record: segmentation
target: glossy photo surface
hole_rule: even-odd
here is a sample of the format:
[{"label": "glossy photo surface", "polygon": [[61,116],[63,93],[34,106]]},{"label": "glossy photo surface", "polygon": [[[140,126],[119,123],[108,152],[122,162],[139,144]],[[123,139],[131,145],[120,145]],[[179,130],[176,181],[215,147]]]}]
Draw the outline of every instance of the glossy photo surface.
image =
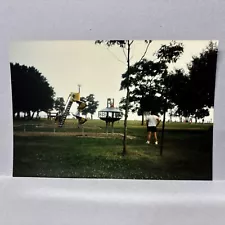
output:
[{"label": "glossy photo surface", "polygon": [[14,152],[13,165],[13,177],[85,178],[156,180],[212,180],[213,129],[214,121],[214,102],[217,61],[218,40],[115,40],[61,41],[15,41],[10,44],[10,65],[13,111]]}]

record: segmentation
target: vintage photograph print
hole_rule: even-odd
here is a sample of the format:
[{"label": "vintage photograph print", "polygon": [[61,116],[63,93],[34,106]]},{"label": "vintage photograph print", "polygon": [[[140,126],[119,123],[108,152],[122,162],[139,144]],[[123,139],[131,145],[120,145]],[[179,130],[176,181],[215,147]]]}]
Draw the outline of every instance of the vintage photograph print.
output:
[{"label": "vintage photograph print", "polygon": [[16,41],[11,43],[10,50],[10,64],[13,109],[14,139],[14,154],[13,177],[87,178],[120,179],[185,180],[212,180],[212,167],[214,108],[214,97],[218,51],[218,40],[120,40],[62,41]]}]

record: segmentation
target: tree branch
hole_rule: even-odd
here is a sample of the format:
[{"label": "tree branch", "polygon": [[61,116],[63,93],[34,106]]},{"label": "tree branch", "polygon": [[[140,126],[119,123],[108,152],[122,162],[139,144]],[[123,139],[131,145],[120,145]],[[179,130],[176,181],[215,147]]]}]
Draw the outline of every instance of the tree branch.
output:
[{"label": "tree branch", "polygon": [[109,50],[109,46],[107,49],[119,62],[120,62],[124,64],[127,64],[121,60],[113,53]]},{"label": "tree branch", "polygon": [[145,56],[151,43],[152,43],[152,40],[150,40],[147,45],[144,53],[140,59],[138,63],[140,63]]},{"label": "tree branch", "polygon": [[125,52],[124,48],[122,48],[123,50],[124,55],[126,59],[127,62],[127,56]]}]

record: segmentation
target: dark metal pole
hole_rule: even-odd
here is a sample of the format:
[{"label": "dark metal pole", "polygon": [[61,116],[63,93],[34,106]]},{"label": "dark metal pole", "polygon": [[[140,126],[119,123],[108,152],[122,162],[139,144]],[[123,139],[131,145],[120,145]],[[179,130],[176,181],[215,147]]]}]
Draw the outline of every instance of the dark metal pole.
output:
[{"label": "dark metal pole", "polygon": [[106,132],[108,136],[108,130],[109,122],[107,120],[106,125]]},{"label": "dark metal pole", "polygon": [[163,149],[164,137],[165,123],[166,108],[164,105],[163,119],[162,129],[161,133],[162,131],[161,136],[161,142],[160,151],[160,155],[161,157],[163,153]]},{"label": "dark metal pole", "polygon": [[112,131],[111,131],[113,135],[114,133],[114,121],[112,121]]},{"label": "dark metal pole", "polygon": [[163,154],[163,149],[164,139],[165,123],[165,119],[167,108],[167,97],[168,87],[166,87],[165,94],[164,106],[163,113],[163,122],[162,126],[161,141],[160,152],[160,156],[164,155]]}]

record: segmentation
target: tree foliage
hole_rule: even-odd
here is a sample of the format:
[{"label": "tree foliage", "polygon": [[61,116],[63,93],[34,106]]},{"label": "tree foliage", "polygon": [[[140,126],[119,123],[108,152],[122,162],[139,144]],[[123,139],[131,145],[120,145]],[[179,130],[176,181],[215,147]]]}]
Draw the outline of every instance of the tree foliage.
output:
[{"label": "tree foliage", "polygon": [[13,104],[13,115],[19,117],[21,112],[25,113],[28,118],[32,119],[36,111],[37,115],[40,111],[47,111],[53,108],[54,104],[54,97],[55,93],[53,87],[51,87],[46,78],[33,66],[29,67],[24,65],[20,65],[19,63],[10,63],[11,75],[12,96]]},{"label": "tree foliage", "polygon": [[177,108],[175,114],[178,114],[182,116],[187,117],[189,113],[189,107],[190,109],[189,103],[190,103],[189,99],[190,87],[190,79],[188,75],[184,73],[184,70],[180,69],[174,69],[176,70],[172,72],[164,79],[164,83],[167,88],[167,99],[175,105],[173,106],[177,106]]},{"label": "tree foliage", "polygon": [[169,108],[173,105],[171,102],[167,101],[164,103],[165,96],[166,80],[165,80],[168,75],[168,64],[176,62],[183,53],[183,44],[171,41],[169,45],[162,45],[159,49],[155,54],[157,58],[155,61],[149,60],[144,58],[130,67],[129,80],[128,77],[128,71],[122,75],[121,87],[120,90],[126,89],[128,85],[131,89],[129,99],[130,97],[130,103],[129,107],[132,112],[136,112],[142,116],[142,124],[143,126],[144,114],[145,111],[152,111],[156,113],[163,113],[164,110]]},{"label": "tree foliage", "polygon": [[145,111],[154,111],[159,113],[162,109],[160,104],[161,97],[157,96],[157,94],[160,94],[160,79],[163,74],[167,72],[167,65],[163,62],[155,62],[144,59],[139,62],[135,63],[130,69],[130,78],[128,82],[127,76],[128,77],[127,73],[123,74],[122,77],[121,86],[120,90],[122,90],[129,86],[131,90],[130,93],[130,104],[129,108],[130,108],[132,112],[136,112],[140,115],[142,115],[142,125],[143,123],[143,117]]},{"label": "tree foliage", "polygon": [[184,47],[182,43],[179,43],[175,41],[171,41],[169,45],[161,45],[160,49],[156,52],[156,54],[157,58],[166,63],[176,63],[178,59],[179,59],[182,54],[184,50]]},{"label": "tree foliage", "polygon": [[167,85],[169,88],[169,92],[168,94],[170,99],[177,107],[177,114],[186,117],[193,117],[197,120],[209,115],[209,108],[214,106],[215,83],[216,77],[216,70],[218,49],[214,42],[210,42],[208,46],[201,52],[199,56],[193,56],[192,61],[188,65],[188,70],[185,74],[184,70],[175,70],[167,79]]},{"label": "tree foliage", "polygon": [[65,102],[63,97],[57,97],[54,102],[54,108],[61,113],[62,113],[65,107]]},{"label": "tree foliage", "polygon": [[205,107],[213,107],[214,105],[215,88],[216,74],[217,63],[218,49],[217,45],[211,41],[207,47],[201,52],[199,56],[194,56],[191,62],[188,66],[191,83],[191,85],[190,83],[192,89],[193,95],[192,97],[194,97],[199,100],[199,105],[201,101]]},{"label": "tree foliage", "polygon": [[99,105],[99,101],[95,100],[95,98],[94,94],[91,94],[85,97],[81,97],[81,101],[82,101],[86,102],[87,106],[87,107],[83,109],[82,114],[86,116],[89,114],[87,113],[91,114],[91,119],[93,119],[93,115],[96,111]]}]

